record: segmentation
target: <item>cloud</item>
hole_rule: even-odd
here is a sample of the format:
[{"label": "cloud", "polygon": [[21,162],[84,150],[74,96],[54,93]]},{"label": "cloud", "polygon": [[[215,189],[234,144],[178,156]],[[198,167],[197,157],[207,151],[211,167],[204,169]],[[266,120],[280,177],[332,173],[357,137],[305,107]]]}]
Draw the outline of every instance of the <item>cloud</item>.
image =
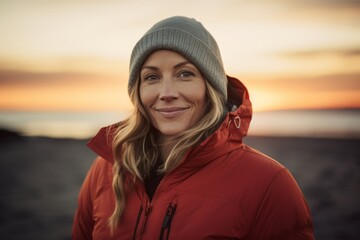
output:
[{"label": "cloud", "polygon": [[93,73],[69,72],[36,72],[16,70],[0,70],[0,86],[2,87],[27,86],[31,87],[40,86],[67,86],[83,84],[90,85],[95,85],[104,86],[109,85],[120,82],[118,76],[114,75],[99,74]]},{"label": "cloud", "polygon": [[313,85],[312,89],[320,91],[322,90],[343,91],[359,91],[360,93],[360,73],[350,73],[348,74],[339,74],[325,75],[317,77],[308,78],[303,80],[304,81],[303,83],[309,85],[307,86],[311,86]]},{"label": "cloud", "polygon": [[270,3],[271,4],[276,4],[281,5],[285,7],[295,7],[299,9],[297,10],[302,10],[299,7],[303,9],[308,8],[313,8],[332,9],[343,10],[341,9],[348,8],[356,9],[360,10],[360,2],[357,0],[272,0],[268,1],[260,0],[256,0],[252,2],[255,2],[259,4],[266,2]]},{"label": "cloud", "polygon": [[349,73],[327,74],[316,76],[272,76],[262,76],[261,78],[249,76],[248,75],[245,79],[249,86],[251,91],[252,88],[262,89],[271,91],[274,90],[286,93],[287,92],[309,93],[310,92],[314,93],[327,92],[359,92],[360,95],[360,72],[355,73]]},{"label": "cloud", "polygon": [[359,8],[360,10],[360,2],[357,0],[315,0],[317,1],[311,0],[293,0],[289,2],[295,3],[299,4],[297,3],[303,4],[309,6],[329,7],[333,7],[337,8],[346,7]]},{"label": "cloud", "polygon": [[347,49],[326,49],[306,50],[292,51],[284,53],[280,53],[279,55],[284,57],[305,58],[310,58],[322,56],[329,56],[329,55],[337,57],[359,57],[360,55],[360,48],[349,48]]},{"label": "cloud", "polygon": [[288,0],[274,0],[272,4],[278,4],[282,10],[277,12],[276,16],[280,20],[286,20],[290,21],[294,20],[298,22],[306,22],[310,24],[319,24],[319,23],[332,26],[333,27],[339,27],[343,26],[348,28],[352,26],[354,27],[360,23],[360,17],[359,19],[360,9],[360,1],[356,0]]}]

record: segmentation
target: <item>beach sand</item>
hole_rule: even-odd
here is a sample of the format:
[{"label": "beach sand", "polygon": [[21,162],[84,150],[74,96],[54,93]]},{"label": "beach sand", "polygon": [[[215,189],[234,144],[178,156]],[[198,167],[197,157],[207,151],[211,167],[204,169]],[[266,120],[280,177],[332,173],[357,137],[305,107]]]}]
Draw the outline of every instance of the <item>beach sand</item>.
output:
[{"label": "beach sand", "polygon": [[[88,169],[96,156],[86,146],[86,140],[56,139],[36,137],[0,136],[0,176],[1,180],[0,211],[0,239],[27,239],[46,240],[71,239],[71,227],[76,206],[77,194]],[[304,138],[248,137],[245,143],[276,159],[292,172],[307,199],[313,216],[316,238],[329,240],[336,239],[360,239],[360,196],[359,192],[360,178],[360,140],[313,139]]]}]

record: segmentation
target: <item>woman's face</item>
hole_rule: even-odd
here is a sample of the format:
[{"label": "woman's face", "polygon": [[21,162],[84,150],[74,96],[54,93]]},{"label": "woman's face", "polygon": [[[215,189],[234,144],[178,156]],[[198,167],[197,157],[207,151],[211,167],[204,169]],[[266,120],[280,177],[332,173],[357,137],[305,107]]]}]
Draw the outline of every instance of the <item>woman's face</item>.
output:
[{"label": "woman's face", "polygon": [[204,78],[198,69],[190,62],[181,55],[175,52],[166,50],[160,50],[151,54],[143,64],[140,74],[140,98],[142,103],[149,115],[152,124],[162,134],[166,136],[174,136],[190,128],[200,120],[204,113],[206,104],[206,87]]}]

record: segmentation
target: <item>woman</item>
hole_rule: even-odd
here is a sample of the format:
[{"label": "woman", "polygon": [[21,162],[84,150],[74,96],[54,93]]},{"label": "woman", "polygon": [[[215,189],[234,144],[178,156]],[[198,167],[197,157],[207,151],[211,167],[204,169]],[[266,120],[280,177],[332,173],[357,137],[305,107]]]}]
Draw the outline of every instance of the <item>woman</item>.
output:
[{"label": "woman", "polygon": [[102,129],[88,144],[99,156],[92,166],[81,188],[73,226],[73,239],[257,239],[314,239],[310,211],[300,189],[287,169],[276,161],[245,145],[242,141],[247,132],[252,113],[248,92],[240,81],[225,74],[217,43],[199,21],[184,17],[171,17],[156,24],[139,40],[133,50],[130,62],[130,74],[128,86],[129,95],[135,108],[134,113],[125,121]]}]

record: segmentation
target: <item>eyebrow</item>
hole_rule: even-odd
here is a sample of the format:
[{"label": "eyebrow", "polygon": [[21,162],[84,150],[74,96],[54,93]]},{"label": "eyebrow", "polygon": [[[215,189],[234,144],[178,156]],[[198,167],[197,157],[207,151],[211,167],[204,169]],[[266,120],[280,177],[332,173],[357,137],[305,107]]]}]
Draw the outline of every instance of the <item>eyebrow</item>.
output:
[{"label": "eyebrow", "polygon": [[[193,65],[192,63],[188,61],[183,61],[185,62],[181,62],[177,64],[172,68],[174,69],[179,68],[183,66],[188,64],[192,64]],[[142,72],[144,69],[155,70],[159,70],[159,68],[154,66],[143,66],[141,70]]]}]

